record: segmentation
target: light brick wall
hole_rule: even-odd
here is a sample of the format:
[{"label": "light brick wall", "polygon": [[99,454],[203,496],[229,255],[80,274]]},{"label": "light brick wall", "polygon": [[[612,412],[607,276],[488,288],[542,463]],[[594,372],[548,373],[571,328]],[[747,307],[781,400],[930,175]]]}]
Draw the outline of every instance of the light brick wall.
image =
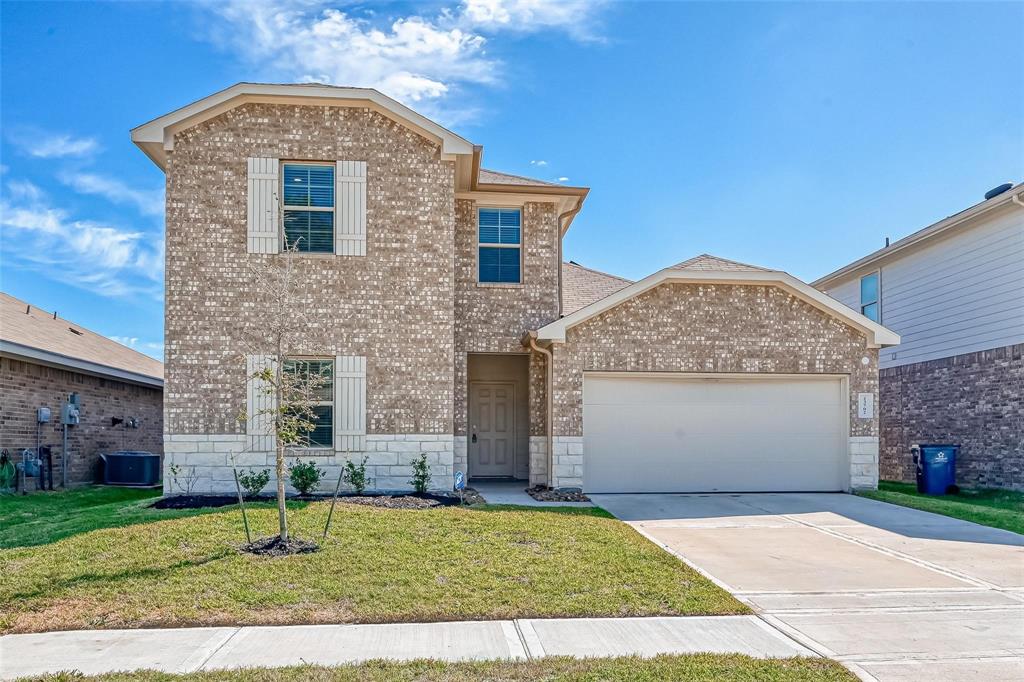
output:
[{"label": "light brick wall", "polygon": [[957,468],[957,479],[960,486],[1024,489],[1024,343],[881,370],[881,466],[883,478],[910,481],[915,480],[915,469],[909,449],[913,443],[951,443],[961,445]]},{"label": "light brick wall", "polygon": [[[52,447],[55,486],[59,486],[62,478],[61,465],[62,426],[60,422],[60,412],[68,394],[76,391],[81,398],[80,425],[69,427],[69,483],[74,484],[90,483],[97,479],[99,453],[131,448],[162,454],[162,392],[159,388],[145,387],[3,357],[0,361],[0,448],[7,448],[20,462],[20,450],[27,448],[34,449],[36,444],[36,411],[38,407],[50,407],[52,420],[40,428],[41,444]],[[141,423],[138,429],[126,430],[119,426],[111,426],[111,417],[135,417]]]},{"label": "light brick wall", "polygon": [[583,372],[588,371],[768,373],[803,374],[843,374],[849,376],[851,485],[872,488],[877,478],[878,418],[858,419],[856,393],[878,393],[878,349],[868,349],[865,335],[780,289],[770,286],[689,284],[669,282],[628,301],[568,331],[565,345],[555,346],[554,383],[555,486],[579,486],[586,458],[584,453],[579,463],[569,450],[582,435]]},{"label": "light brick wall", "polygon": [[[523,208],[522,221],[523,257],[522,284],[518,286],[490,286],[477,284],[477,201],[456,200],[455,269],[455,370],[454,419],[456,435],[467,435],[468,353],[523,353],[521,338],[527,330],[536,329],[558,318],[559,239],[560,235],[554,203],[526,203]],[[544,364],[532,357],[529,370],[530,418],[530,435],[544,435]]]},{"label": "light brick wall", "polygon": [[372,434],[452,434],[453,378],[453,311],[454,165],[440,159],[438,146],[379,114],[364,108],[245,104],[177,135],[167,171],[166,364],[165,422],[167,434],[233,434],[243,430],[235,418],[246,397],[241,341],[247,330],[259,329],[260,311],[246,267],[247,157],[320,160],[361,160],[367,162],[367,256],[349,257],[318,254],[297,257],[297,269],[308,286],[304,304],[310,321],[304,332],[317,355],[358,355],[367,357],[367,433]]},{"label": "light brick wall", "polygon": [[[453,485],[453,439],[450,435],[427,434],[377,434],[367,436],[366,452],[336,453],[328,451],[295,451],[286,458],[289,465],[297,460],[313,461],[327,473],[316,492],[332,493],[342,468],[349,458],[358,464],[366,457],[367,476],[371,479],[369,489],[386,491],[411,491],[412,463],[424,454],[430,466],[431,490],[450,491]],[[193,473],[196,477],[190,492],[197,494],[235,494],[234,471],[270,469],[271,481],[265,490],[270,493],[274,488],[276,479],[274,475],[275,453],[246,451],[245,436],[236,434],[176,434],[165,436],[164,491],[169,494],[185,493],[186,478]],[[171,465],[178,465],[181,470],[176,480]],[[296,492],[289,485],[288,492]],[[341,490],[348,490],[344,483]]]}]

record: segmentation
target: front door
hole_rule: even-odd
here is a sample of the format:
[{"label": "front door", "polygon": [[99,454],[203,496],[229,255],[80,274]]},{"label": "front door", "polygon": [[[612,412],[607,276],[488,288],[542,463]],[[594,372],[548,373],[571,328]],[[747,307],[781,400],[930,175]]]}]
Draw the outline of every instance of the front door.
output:
[{"label": "front door", "polygon": [[515,416],[514,383],[473,382],[470,387],[469,473],[474,477],[510,477],[514,475],[515,433]]}]

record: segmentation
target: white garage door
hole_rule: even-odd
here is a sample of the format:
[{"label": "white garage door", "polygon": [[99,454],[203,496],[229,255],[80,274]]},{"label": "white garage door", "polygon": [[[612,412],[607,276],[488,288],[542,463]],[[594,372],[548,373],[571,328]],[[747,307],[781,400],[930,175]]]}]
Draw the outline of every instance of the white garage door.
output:
[{"label": "white garage door", "polygon": [[845,439],[847,403],[839,378],[770,378],[714,379],[587,374],[584,381],[584,487],[587,492],[825,491],[845,489],[848,472]]}]

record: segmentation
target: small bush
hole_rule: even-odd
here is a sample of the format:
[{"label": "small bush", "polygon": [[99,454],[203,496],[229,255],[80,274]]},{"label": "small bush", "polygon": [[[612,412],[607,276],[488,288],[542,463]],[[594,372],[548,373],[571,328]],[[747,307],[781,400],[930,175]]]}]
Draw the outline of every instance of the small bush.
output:
[{"label": "small bush", "polygon": [[313,461],[303,462],[297,459],[296,462],[288,467],[289,477],[291,485],[303,496],[308,495],[316,488],[324,477],[326,472],[318,467]]},{"label": "small bush", "polygon": [[254,471],[250,469],[243,473],[239,473],[239,482],[248,497],[254,497],[258,495],[270,481],[270,472],[268,468],[260,471]]},{"label": "small bush", "polygon": [[425,493],[428,489],[431,480],[431,476],[426,454],[421,454],[421,456],[412,463],[413,475],[409,482],[412,484],[416,493],[421,494]]},{"label": "small bush", "polygon": [[354,489],[357,494],[362,495],[367,487],[369,480],[366,474],[366,463],[369,457],[364,457],[358,466],[350,459],[344,464],[343,480]]}]

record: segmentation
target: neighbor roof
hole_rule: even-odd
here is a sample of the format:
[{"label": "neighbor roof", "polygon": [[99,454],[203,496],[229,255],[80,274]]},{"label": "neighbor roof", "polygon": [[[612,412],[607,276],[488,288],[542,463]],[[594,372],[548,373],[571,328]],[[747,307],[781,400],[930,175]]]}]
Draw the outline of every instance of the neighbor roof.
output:
[{"label": "neighbor roof", "polygon": [[764,285],[777,286],[824,312],[864,332],[871,347],[891,346],[901,342],[898,335],[785,272],[762,268],[704,254],[676,265],[665,268],[582,307],[534,332],[538,341],[564,344],[567,330],[668,281],[716,284]]},{"label": "neighbor roof", "polygon": [[816,280],[811,285],[818,288],[826,288],[843,278],[908,248],[938,237],[976,217],[988,212],[993,209],[1012,202],[1024,207],[1024,183],[1017,183],[1011,188],[989,199],[983,201],[913,233],[893,243]]},{"label": "neighbor roof", "polygon": [[562,263],[562,291],[561,298],[563,315],[567,315],[604,298],[629,285],[632,281],[620,277],[581,266],[573,261]]},{"label": "neighbor roof", "polygon": [[494,184],[524,186],[535,186],[562,187],[559,184],[521,176],[480,168],[478,175],[478,183],[483,184]]},{"label": "neighbor roof", "polygon": [[156,386],[163,386],[163,363],[76,324],[0,291],[0,349],[4,354],[39,363],[58,366],[82,372],[130,382]]}]

